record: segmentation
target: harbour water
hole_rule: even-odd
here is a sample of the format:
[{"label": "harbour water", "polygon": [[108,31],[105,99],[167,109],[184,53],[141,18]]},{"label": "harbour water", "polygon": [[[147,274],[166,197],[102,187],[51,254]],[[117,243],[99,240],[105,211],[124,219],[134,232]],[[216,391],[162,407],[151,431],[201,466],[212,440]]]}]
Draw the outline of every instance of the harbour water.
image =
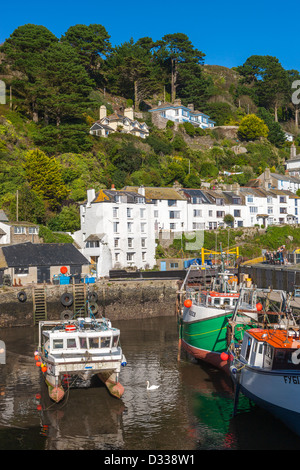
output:
[{"label": "harbour water", "polygon": [[[233,417],[233,392],[231,382],[223,373],[206,365],[197,363],[181,354],[181,360],[177,361],[178,345],[178,336],[175,316],[148,319],[120,321],[113,324],[121,329],[121,343],[128,365],[122,370],[120,381],[126,389],[121,401],[111,397],[103,385],[95,382],[90,388],[71,389],[63,403],[55,404],[50,401],[38,368],[35,364],[33,353],[38,343],[38,328],[23,328],[1,329],[1,339],[5,341],[7,350],[6,365],[0,365],[0,450],[100,450],[108,452],[137,451],[185,451],[198,453],[205,450],[300,450],[300,439],[268,413],[260,409],[241,396],[237,416]],[[146,380],[160,386],[158,390],[146,391]],[[35,398],[39,393],[42,398]]]}]

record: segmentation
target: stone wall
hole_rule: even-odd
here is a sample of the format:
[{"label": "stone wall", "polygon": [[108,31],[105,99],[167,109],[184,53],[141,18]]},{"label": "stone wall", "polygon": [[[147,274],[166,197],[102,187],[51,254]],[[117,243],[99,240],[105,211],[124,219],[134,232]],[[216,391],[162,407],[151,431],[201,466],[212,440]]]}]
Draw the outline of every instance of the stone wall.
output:
[{"label": "stone wall", "polygon": [[[98,317],[102,315],[112,320],[144,318],[175,315],[175,307],[176,295],[178,284],[178,280],[139,280],[129,281],[123,280],[121,281],[101,281],[85,287],[91,291],[95,291],[98,296]],[[34,322],[33,313],[33,286],[23,287],[0,287],[0,327],[9,327],[32,326]],[[59,320],[65,308],[61,303],[61,297],[65,292],[72,293],[73,285],[62,286],[46,285],[47,315],[47,320]],[[20,302],[17,296],[21,289],[27,294],[27,300],[24,302]],[[73,310],[72,306],[67,308]]]}]

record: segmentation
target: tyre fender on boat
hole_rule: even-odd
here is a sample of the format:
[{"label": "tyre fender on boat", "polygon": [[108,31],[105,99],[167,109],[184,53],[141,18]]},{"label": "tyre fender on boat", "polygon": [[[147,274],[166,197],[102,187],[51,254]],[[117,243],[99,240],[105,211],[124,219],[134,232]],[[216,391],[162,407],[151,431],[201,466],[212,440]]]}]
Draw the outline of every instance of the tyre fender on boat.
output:
[{"label": "tyre fender on boat", "polygon": [[63,305],[67,307],[72,305],[73,303],[73,297],[72,293],[69,293],[67,292],[63,294],[62,295],[60,299],[60,300],[62,304]]},{"label": "tyre fender on boat", "polygon": [[27,300],[27,296],[26,292],[22,291],[20,291],[17,295],[18,300],[21,302],[25,302]]}]

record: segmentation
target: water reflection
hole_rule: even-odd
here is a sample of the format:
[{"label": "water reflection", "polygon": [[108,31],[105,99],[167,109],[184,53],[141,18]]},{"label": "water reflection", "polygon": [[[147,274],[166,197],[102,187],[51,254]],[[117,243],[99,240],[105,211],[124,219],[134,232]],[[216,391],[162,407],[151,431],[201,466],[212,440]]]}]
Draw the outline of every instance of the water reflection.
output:
[{"label": "water reflection", "polygon": [[[7,364],[0,366],[0,449],[82,450],[87,449],[110,450],[136,450],[277,449],[299,449],[300,439],[267,413],[254,406],[244,397],[240,395],[238,415],[233,418],[233,391],[230,379],[212,367],[194,362],[182,354],[181,361],[177,362],[178,342],[177,327],[174,317],[114,322],[121,330],[122,347],[127,359],[127,365],[122,371],[120,379],[126,390],[121,401],[111,397],[101,382],[93,381],[90,388],[72,389],[64,401],[58,404],[51,402],[33,357],[37,342],[37,328],[21,328],[1,330],[1,338],[7,343]],[[146,380],[161,386],[157,391],[146,391]]]}]

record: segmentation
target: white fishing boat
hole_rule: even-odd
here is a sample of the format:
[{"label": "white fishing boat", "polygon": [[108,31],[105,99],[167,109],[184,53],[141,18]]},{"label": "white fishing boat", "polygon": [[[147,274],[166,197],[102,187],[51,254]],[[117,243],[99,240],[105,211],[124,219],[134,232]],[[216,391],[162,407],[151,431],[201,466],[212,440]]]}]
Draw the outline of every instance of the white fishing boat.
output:
[{"label": "white fishing boat", "polygon": [[125,389],[119,382],[120,367],[126,365],[126,360],[122,352],[119,340],[120,336],[120,330],[112,327],[111,322],[106,318],[96,319],[90,317],[64,321],[39,321],[39,342],[38,349],[35,354],[35,358],[43,373],[49,392],[50,398],[57,402],[62,401],[66,391],[78,380],[85,382],[89,381],[96,374],[105,384],[111,394],[120,399]]},{"label": "white fishing boat", "polygon": [[300,350],[299,327],[283,329],[279,328],[257,329],[246,330],[241,347],[231,357],[230,371],[236,389],[235,398],[234,414],[236,414],[238,403],[238,397],[240,392],[285,423],[293,431],[300,435],[300,397],[299,393],[300,381]]}]

